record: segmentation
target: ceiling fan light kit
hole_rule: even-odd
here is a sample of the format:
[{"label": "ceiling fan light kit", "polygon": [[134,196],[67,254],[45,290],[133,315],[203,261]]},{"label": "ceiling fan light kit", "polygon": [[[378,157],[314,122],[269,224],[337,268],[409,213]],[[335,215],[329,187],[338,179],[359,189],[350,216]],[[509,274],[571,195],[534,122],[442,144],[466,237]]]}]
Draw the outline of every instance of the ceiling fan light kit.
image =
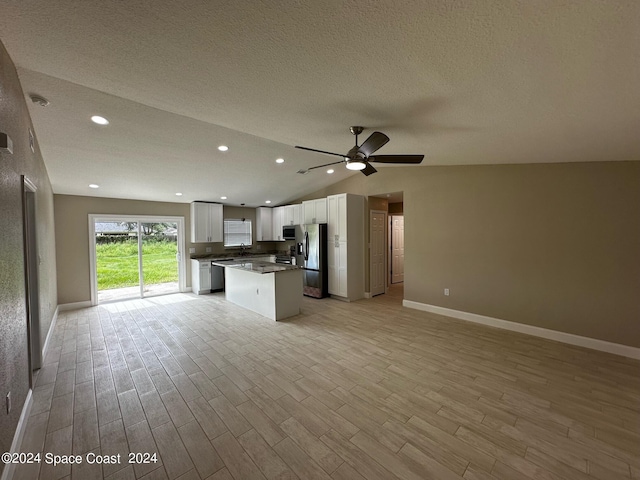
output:
[{"label": "ceiling fan light kit", "polygon": [[346,155],[299,146],[294,147],[296,148],[323,154],[342,157],[342,160],[326,164],[299,170],[297,173],[302,174],[306,174],[311,170],[337,164],[344,163],[347,169],[355,171],[361,171],[366,177],[378,171],[370,163],[416,164],[422,163],[424,155],[384,155],[372,156],[373,153],[389,142],[389,137],[383,133],[375,131],[360,145],[358,145],[358,136],[365,128],[361,126],[351,126],[350,131],[356,138],[355,146],[351,148]]},{"label": "ceiling fan light kit", "polygon": [[357,171],[363,170],[366,166],[367,165],[363,162],[358,160],[347,160],[346,168],[350,170]]}]

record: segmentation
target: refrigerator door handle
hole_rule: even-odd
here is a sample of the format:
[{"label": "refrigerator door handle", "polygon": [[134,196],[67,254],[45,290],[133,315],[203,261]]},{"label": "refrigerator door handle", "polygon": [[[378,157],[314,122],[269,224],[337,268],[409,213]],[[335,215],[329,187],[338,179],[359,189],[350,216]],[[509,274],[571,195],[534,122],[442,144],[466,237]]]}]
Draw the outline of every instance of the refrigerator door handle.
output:
[{"label": "refrigerator door handle", "polygon": [[305,231],[305,250],[304,254],[305,256],[305,260],[306,262],[309,258],[309,236],[308,232]]}]

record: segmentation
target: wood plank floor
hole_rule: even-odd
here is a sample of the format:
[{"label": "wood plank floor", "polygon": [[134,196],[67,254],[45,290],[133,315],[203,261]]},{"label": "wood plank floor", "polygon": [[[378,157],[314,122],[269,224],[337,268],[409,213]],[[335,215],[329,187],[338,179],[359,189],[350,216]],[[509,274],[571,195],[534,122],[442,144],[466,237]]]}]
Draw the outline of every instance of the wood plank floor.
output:
[{"label": "wood plank floor", "polygon": [[[30,465],[17,467],[14,479],[255,479],[492,479],[640,479],[640,362],[630,359],[473,324],[401,307],[402,287],[394,287],[388,295],[352,303],[304,298],[302,315],[277,323],[226,302],[221,294],[201,296],[182,294],[131,301],[60,313],[48,355],[36,381],[33,406],[21,451],[84,455],[82,465]],[[86,454],[121,455],[121,463],[87,465]],[[157,454],[157,463],[128,464],[129,452]]]}]

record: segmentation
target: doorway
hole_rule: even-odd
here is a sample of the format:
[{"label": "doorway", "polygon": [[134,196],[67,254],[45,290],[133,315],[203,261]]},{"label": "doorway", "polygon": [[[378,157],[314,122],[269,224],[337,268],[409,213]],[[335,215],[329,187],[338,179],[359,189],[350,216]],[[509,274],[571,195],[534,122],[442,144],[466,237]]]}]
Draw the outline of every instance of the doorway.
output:
[{"label": "doorway", "polygon": [[40,339],[39,273],[39,261],[36,232],[36,186],[26,177],[22,175],[23,224],[25,279],[27,322],[27,331],[29,374],[30,387],[33,388],[33,371],[39,369],[42,364],[42,351]]},{"label": "doorway", "polygon": [[391,253],[390,266],[390,283],[393,284],[402,283],[404,280],[404,215],[390,215],[390,249]]},{"label": "doorway", "polygon": [[145,217],[101,215],[89,215],[91,254],[92,304],[135,298],[142,298],[179,292],[185,289],[184,237],[184,217]]}]

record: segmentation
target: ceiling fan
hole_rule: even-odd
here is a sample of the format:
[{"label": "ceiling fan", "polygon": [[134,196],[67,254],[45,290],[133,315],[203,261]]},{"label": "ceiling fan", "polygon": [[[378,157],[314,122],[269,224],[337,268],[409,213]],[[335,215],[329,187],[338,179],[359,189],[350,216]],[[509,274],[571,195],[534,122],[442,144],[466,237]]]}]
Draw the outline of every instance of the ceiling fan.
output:
[{"label": "ceiling fan", "polygon": [[346,163],[346,168],[352,170],[360,170],[366,177],[378,171],[370,163],[413,164],[420,164],[424,158],[424,155],[372,155],[389,141],[389,137],[381,132],[375,131],[358,147],[358,136],[365,128],[361,126],[353,126],[349,128],[351,132],[356,137],[355,146],[351,148],[347,154],[341,154],[330,152],[299,146],[294,147],[300,149],[324,154],[342,157],[341,161],[334,162],[299,170],[297,173],[306,174],[311,170],[341,163]]}]

